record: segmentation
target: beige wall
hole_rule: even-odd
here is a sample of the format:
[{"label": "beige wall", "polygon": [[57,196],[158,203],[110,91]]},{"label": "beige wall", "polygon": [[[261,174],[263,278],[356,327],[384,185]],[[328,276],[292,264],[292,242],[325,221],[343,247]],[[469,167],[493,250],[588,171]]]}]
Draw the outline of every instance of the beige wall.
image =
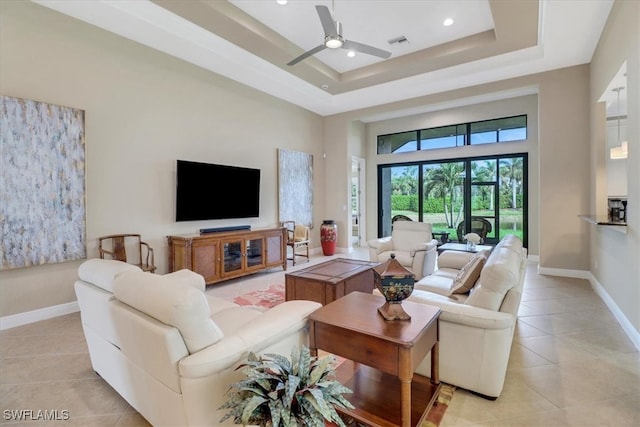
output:
[{"label": "beige wall", "polygon": [[[283,148],[312,153],[315,161],[314,176],[316,194],[322,195],[324,172],[322,161],[322,118],[305,110],[201,69],[29,2],[2,2],[0,81],[1,94],[85,109],[86,125],[86,215],[88,256],[96,257],[96,237],[117,232],[139,232],[156,250],[156,262],[161,273],[167,270],[166,235],[194,232],[203,227],[246,224],[256,227],[277,225],[277,148]],[[256,219],[176,223],[174,219],[175,159],[182,159],[243,166],[261,169],[261,217]],[[0,277],[0,317],[75,301],[73,286],[79,261],[1,272]],[[235,183],[202,183],[202,197],[215,197],[216,185],[239,185]],[[322,220],[322,203],[315,203],[314,210],[316,225]],[[319,237],[314,232],[312,246],[319,246]]]},{"label": "beige wall", "polygon": [[621,324],[629,331],[634,329],[636,336],[640,335],[640,65],[640,1],[616,1],[614,5],[592,60],[590,85],[591,127],[590,150],[591,155],[590,174],[591,191],[590,211],[604,214],[606,210],[607,185],[606,178],[605,111],[604,104],[597,102],[622,64],[627,61],[627,89],[628,101],[627,137],[629,156],[627,160],[628,218],[627,234],[618,233],[606,227],[585,226],[585,231],[591,235],[591,252],[589,268],[598,283],[629,322]]}]

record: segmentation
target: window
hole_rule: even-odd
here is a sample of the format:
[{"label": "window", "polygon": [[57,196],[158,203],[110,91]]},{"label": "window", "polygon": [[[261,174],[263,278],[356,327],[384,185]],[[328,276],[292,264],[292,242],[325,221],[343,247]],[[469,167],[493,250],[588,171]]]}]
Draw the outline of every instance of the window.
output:
[{"label": "window", "polygon": [[401,133],[379,136],[378,139],[378,154],[400,153],[403,152],[417,151],[417,131],[410,131]]},{"label": "window", "polygon": [[527,140],[527,115],[509,117],[431,128],[377,136],[377,154],[384,154],[398,153],[433,149],[450,148],[471,145]]},{"label": "window", "polygon": [[460,159],[445,161],[434,161],[405,164],[383,165],[378,166],[378,196],[380,208],[378,222],[378,233],[380,237],[390,235],[393,216],[401,214],[409,217],[417,221],[428,222],[433,225],[433,231],[449,233],[449,240],[458,241],[470,230],[463,230],[459,236],[457,228],[463,220],[468,225],[471,219],[482,218],[490,223],[492,230],[487,234],[486,243],[494,244],[507,234],[516,234],[527,246],[527,154],[505,155]]},{"label": "window", "polygon": [[504,142],[522,140],[526,140],[527,135],[526,120],[526,116],[517,116],[513,117],[478,122],[470,123],[470,144],[480,144]]},{"label": "window", "polygon": [[466,125],[454,125],[452,126],[448,126],[436,128],[420,130],[420,150],[443,148],[462,146],[465,145],[466,135]]}]

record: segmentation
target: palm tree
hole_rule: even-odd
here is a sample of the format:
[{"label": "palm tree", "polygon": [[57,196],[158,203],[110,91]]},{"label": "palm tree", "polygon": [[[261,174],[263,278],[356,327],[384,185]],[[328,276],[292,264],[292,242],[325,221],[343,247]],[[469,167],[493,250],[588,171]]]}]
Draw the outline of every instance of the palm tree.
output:
[{"label": "palm tree", "polygon": [[417,171],[418,173],[417,167],[406,167],[402,170],[402,174],[399,176],[394,176],[392,180],[392,190],[393,194],[409,195],[416,194],[417,184]]},{"label": "palm tree", "polygon": [[[513,158],[500,160],[500,166],[499,170],[501,183],[501,191],[504,195],[506,200],[509,200],[510,208],[514,210],[518,210],[518,200],[517,196],[521,193],[522,189],[524,176],[523,164],[523,160],[520,156]],[[516,230],[518,225],[516,220],[514,219],[512,223],[512,229]],[[514,212],[514,218],[518,218],[518,214]]]},{"label": "palm tree", "polygon": [[517,195],[519,194],[522,184],[524,174],[523,167],[523,160],[520,156],[515,158],[507,159],[502,159],[500,162],[500,176],[502,181],[505,185],[505,188],[510,188],[510,208],[517,209]]},{"label": "palm tree", "polygon": [[[458,187],[462,185],[463,181],[464,163],[451,162],[441,164],[436,168],[429,169],[426,174],[425,187],[425,195],[432,195],[435,197],[441,197],[443,201],[443,209],[448,228],[454,228],[459,221],[462,209],[462,203],[459,203],[460,194]],[[460,208],[454,222],[454,213],[457,204]]]},{"label": "palm tree", "polygon": [[[473,183],[491,182],[495,180],[495,173],[496,165],[495,160],[490,160],[488,161],[475,161],[471,162]],[[494,195],[493,186],[480,185],[476,187],[484,202],[488,197],[490,202],[483,204],[482,210],[488,206],[493,210],[494,202]]]}]

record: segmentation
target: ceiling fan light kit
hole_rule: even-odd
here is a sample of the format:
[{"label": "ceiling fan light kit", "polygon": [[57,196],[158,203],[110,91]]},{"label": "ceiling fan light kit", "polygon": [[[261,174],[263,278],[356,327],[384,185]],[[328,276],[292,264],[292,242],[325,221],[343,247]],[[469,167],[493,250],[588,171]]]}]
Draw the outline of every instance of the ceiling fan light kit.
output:
[{"label": "ceiling fan light kit", "polygon": [[335,20],[327,6],[321,5],[315,5],[316,9],[325,34],[323,44],[316,47],[304,53],[290,61],[287,65],[292,66],[300,62],[308,57],[316,54],[327,48],[332,49],[342,48],[350,51],[363,53],[379,57],[385,59],[391,57],[391,52],[380,49],[364,44],[344,39],[342,35],[342,26],[340,22]]}]

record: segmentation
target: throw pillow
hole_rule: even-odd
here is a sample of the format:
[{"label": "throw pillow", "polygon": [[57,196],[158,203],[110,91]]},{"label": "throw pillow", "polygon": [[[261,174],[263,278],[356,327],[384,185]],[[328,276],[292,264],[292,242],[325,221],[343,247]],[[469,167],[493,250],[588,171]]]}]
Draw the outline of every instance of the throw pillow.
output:
[{"label": "throw pillow", "polygon": [[481,251],[468,261],[466,265],[460,270],[453,282],[450,290],[450,294],[461,294],[468,293],[473,287],[480,276],[481,271],[487,258],[488,251]]}]

